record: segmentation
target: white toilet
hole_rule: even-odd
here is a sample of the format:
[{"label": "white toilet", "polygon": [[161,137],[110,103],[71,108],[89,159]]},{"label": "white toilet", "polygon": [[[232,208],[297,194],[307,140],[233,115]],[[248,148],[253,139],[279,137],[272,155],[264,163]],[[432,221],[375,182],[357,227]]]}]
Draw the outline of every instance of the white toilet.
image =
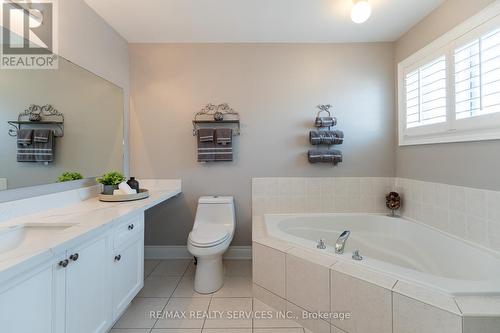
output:
[{"label": "white toilet", "polygon": [[197,210],[193,229],[190,233],[188,239],[188,249],[191,254],[197,258],[197,263],[194,287],[195,291],[205,294],[214,292],[222,287],[224,280],[224,272],[222,260],[222,256],[229,246],[233,238],[235,227],[235,214],[233,197],[204,196],[199,198]]}]

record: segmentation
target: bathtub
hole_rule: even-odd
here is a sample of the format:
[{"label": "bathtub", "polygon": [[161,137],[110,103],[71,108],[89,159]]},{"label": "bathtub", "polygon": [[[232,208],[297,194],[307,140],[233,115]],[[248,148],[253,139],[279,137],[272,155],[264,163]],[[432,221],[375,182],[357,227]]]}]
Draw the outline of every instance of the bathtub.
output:
[{"label": "bathtub", "polygon": [[[381,215],[363,214],[317,214],[297,215],[269,214],[264,217],[268,235],[300,246],[334,256],[340,260],[346,260],[395,277],[400,280],[416,283],[454,296],[477,295],[500,295],[500,256],[495,253],[475,246],[447,235],[427,226],[402,218],[395,218]],[[337,238],[343,230],[350,230],[351,234],[347,241],[344,254],[340,255],[334,253],[334,246]],[[352,260],[352,252],[358,249],[364,260],[358,261]],[[322,238],[328,247],[323,250],[317,249],[317,241]]]}]

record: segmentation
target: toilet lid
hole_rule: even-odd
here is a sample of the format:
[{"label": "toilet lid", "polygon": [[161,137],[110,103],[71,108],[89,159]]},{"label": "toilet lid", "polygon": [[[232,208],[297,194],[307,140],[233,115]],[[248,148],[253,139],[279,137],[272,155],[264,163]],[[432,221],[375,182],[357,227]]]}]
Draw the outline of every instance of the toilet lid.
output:
[{"label": "toilet lid", "polygon": [[226,227],[219,225],[199,225],[190,233],[189,237],[193,245],[201,247],[208,247],[217,245],[225,241],[229,237],[229,233]]}]

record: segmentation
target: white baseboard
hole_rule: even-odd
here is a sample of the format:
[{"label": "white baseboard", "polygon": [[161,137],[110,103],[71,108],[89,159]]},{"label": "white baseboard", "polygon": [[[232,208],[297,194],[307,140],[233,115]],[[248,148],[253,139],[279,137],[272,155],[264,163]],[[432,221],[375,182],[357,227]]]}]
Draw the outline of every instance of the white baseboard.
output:
[{"label": "white baseboard", "polygon": [[[188,251],[186,246],[145,246],[144,255],[146,259],[188,259],[193,257]],[[230,246],[224,255],[224,259],[252,259],[252,246]]]}]

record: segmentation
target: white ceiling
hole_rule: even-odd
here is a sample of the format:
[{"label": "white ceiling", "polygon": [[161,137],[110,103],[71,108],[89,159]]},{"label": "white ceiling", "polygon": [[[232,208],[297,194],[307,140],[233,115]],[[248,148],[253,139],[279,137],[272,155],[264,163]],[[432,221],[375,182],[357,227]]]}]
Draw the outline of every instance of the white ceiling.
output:
[{"label": "white ceiling", "polygon": [[353,4],[352,0],[139,0],[84,0],[129,42],[360,42],[393,41],[397,39],[445,0],[369,0],[372,6],[372,16],[365,24],[357,25],[350,20],[350,11]]}]

